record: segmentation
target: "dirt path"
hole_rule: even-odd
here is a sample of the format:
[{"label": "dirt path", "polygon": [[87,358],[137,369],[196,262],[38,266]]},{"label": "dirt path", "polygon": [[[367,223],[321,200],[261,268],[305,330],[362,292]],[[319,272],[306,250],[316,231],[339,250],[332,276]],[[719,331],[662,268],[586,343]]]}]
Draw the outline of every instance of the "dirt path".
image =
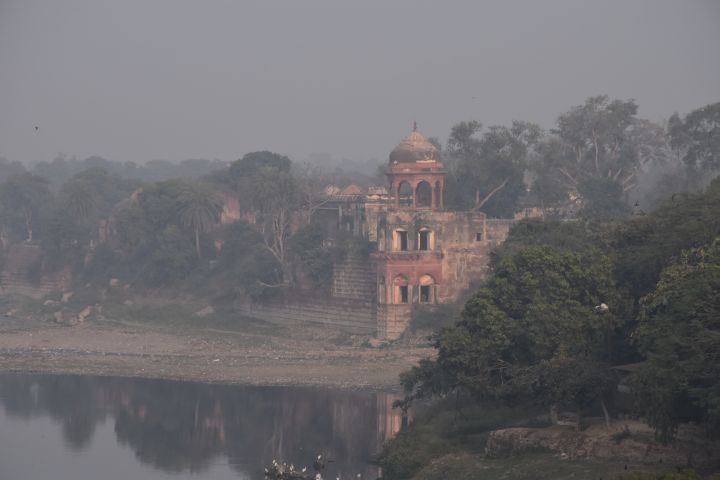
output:
[{"label": "dirt path", "polygon": [[301,334],[290,336],[291,332],[273,329],[274,334],[206,329],[189,333],[172,333],[140,325],[115,323],[85,324],[69,327],[45,325],[28,326],[4,323],[0,325],[0,372],[23,372],[66,373],[179,379],[207,382],[265,385],[301,385],[398,390],[398,374],[433,352],[428,347],[396,347],[374,348],[367,346],[336,345],[319,335],[315,335],[312,327],[303,330]]}]

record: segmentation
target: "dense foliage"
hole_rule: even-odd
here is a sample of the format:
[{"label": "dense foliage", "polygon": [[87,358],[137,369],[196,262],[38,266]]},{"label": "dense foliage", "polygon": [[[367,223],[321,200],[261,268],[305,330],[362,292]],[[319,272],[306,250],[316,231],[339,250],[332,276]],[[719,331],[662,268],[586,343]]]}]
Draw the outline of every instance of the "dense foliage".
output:
[{"label": "dense foliage", "polygon": [[517,223],[504,245],[493,253],[493,277],[466,303],[458,321],[435,335],[436,360],[424,360],[400,377],[408,395],[400,405],[404,407],[421,398],[443,397],[454,392],[467,392],[479,402],[540,405],[557,409],[583,410],[601,404],[605,413],[618,379],[613,366],[625,363],[642,362],[633,383],[640,410],[664,441],[671,439],[679,422],[691,420],[702,423],[712,435],[720,433],[720,391],[717,384],[720,346],[720,222],[720,181],[716,180],[701,194],[679,197],[649,215],[642,215],[598,229],[594,223],[529,220]]}]

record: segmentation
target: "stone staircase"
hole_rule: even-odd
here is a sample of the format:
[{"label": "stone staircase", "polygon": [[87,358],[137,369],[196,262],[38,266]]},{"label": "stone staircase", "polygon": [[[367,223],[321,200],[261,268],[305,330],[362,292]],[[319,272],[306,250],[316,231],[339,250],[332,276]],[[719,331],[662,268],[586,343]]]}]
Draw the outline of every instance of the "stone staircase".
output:
[{"label": "stone staircase", "polygon": [[366,258],[362,258],[355,256],[350,256],[342,262],[335,265],[333,275],[333,283],[331,289],[331,295],[333,298],[346,300],[356,300],[364,302],[375,302],[377,293],[376,282],[376,265],[373,259]]},{"label": "stone staircase", "polygon": [[10,246],[6,254],[5,263],[0,276],[0,295],[19,295],[34,298],[39,298],[55,290],[61,289],[70,281],[62,272],[51,276],[41,275],[43,252],[40,246],[29,244],[16,244]]}]

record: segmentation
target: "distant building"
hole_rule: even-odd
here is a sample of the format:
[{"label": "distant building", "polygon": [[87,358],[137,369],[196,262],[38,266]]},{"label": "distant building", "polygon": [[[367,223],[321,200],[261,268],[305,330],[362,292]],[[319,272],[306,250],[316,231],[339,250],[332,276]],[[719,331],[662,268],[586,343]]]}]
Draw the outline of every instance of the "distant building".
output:
[{"label": "distant building", "polygon": [[471,281],[483,277],[487,270],[489,249],[505,240],[513,220],[489,220],[484,213],[477,211],[451,212],[443,209],[443,198],[446,173],[433,144],[415,129],[390,153],[387,174],[389,182],[388,198],[378,213],[376,223],[368,226],[377,232],[377,249],[373,256],[376,260],[377,276],[377,333],[380,338],[394,339],[401,335],[409,323],[412,311],[417,305],[431,305],[455,301],[460,293],[469,287]]}]

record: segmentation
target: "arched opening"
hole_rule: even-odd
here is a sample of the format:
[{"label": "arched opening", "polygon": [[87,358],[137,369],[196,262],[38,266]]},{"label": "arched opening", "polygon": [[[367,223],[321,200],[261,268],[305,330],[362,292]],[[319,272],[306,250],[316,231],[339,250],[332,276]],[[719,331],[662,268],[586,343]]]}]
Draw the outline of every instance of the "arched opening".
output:
[{"label": "arched opening", "polygon": [[439,181],[436,181],[435,186],[435,193],[434,197],[435,201],[435,208],[441,208],[442,206],[442,190],[441,185]]},{"label": "arched opening", "polygon": [[393,299],[395,304],[408,304],[410,297],[410,287],[408,284],[408,278],[401,274],[395,277],[393,281],[394,298]]},{"label": "arched opening", "polygon": [[413,203],[413,192],[412,188],[408,182],[402,181],[398,186],[398,193],[399,205],[402,207],[412,207]]},{"label": "arched opening", "polygon": [[434,250],[435,244],[434,233],[431,229],[426,227],[421,227],[418,232],[417,246],[417,250],[426,251]]},{"label": "arched opening", "polygon": [[417,186],[416,191],[416,206],[419,208],[432,208],[432,188],[429,183],[425,181],[421,181]]},{"label": "arched opening", "polygon": [[430,274],[426,274],[420,277],[419,295],[419,299],[420,303],[435,303],[435,280]]}]

